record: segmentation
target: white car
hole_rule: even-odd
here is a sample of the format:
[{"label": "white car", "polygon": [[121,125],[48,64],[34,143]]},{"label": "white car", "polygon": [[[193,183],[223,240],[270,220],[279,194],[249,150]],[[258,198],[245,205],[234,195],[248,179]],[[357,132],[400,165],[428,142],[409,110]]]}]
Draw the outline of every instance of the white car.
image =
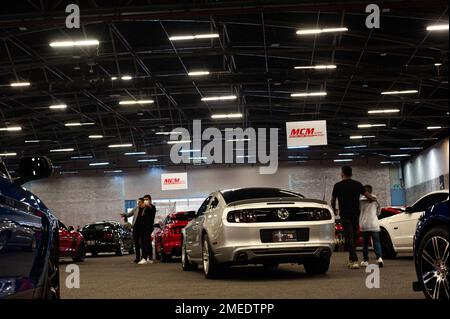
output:
[{"label": "white car", "polygon": [[424,213],[426,209],[438,203],[448,200],[449,196],[449,190],[442,190],[429,193],[417,200],[413,205],[406,208],[405,212],[380,220],[380,224],[381,232],[380,236],[383,254],[384,258],[394,258],[399,253],[413,253],[413,237],[415,233],[419,217]]},{"label": "white car", "polygon": [[212,193],[203,203],[197,212],[195,217],[182,231],[182,266],[185,271],[196,269],[198,265],[202,265],[206,278],[214,278],[227,266],[238,265],[261,264],[267,267],[275,267],[282,263],[292,263],[303,264],[306,271],[311,274],[322,274],[328,271],[331,255],[334,248],[335,219],[331,209],[324,201],[303,198],[300,194],[273,188],[244,188],[220,191]]}]

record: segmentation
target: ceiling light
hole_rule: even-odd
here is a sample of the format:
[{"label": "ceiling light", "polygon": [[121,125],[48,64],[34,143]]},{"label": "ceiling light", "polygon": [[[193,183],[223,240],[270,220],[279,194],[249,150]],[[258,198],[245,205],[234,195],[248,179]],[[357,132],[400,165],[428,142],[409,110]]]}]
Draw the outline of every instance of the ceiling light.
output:
[{"label": "ceiling light", "polygon": [[429,137],[431,138],[416,138],[410,139],[413,141],[434,141],[439,139],[437,138],[433,138]]},{"label": "ceiling light", "polygon": [[60,173],[61,175],[70,174],[78,174],[78,171],[61,171]]},{"label": "ceiling light", "polygon": [[335,159],[334,162],[351,162],[354,160],[352,159]]},{"label": "ceiling light", "polygon": [[190,40],[199,39],[218,38],[219,36],[220,35],[216,33],[212,33],[210,34],[206,34],[188,35],[173,36],[169,37],[170,42],[171,41],[175,41]]},{"label": "ceiling light", "polygon": [[442,66],[442,63],[434,63],[434,66]]},{"label": "ceiling light", "polygon": [[10,83],[10,86],[13,87],[24,87],[29,86],[32,84],[29,82],[14,82]]},{"label": "ceiling light", "polygon": [[189,157],[189,160],[200,160],[198,161],[202,160],[206,160],[209,158],[205,157]]},{"label": "ceiling light", "polygon": [[18,154],[14,152],[3,152],[5,153],[0,153],[0,157],[8,157],[15,156]]},{"label": "ceiling light", "polygon": [[189,140],[170,140],[172,141],[167,141],[167,144],[179,144],[190,143],[193,141]]},{"label": "ceiling light", "polygon": [[251,141],[251,139],[247,138],[244,138],[240,139],[236,139],[226,140],[226,142],[238,142]]},{"label": "ceiling light", "polygon": [[133,145],[134,144],[126,143],[124,144],[114,144],[108,145],[108,148],[123,148],[132,147]]},{"label": "ceiling light", "polygon": [[121,79],[125,81],[133,80],[132,79],[132,77],[128,75],[124,76],[122,76]]},{"label": "ceiling light", "polygon": [[406,94],[411,94],[418,93],[418,90],[404,90],[402,91],[387,91],[381,92],[381,95],[389,95]]},{"label": "ceiling light", "polygon": [[350,136],[350,139],[362,139],[375,138],[375,136],[371,135],[356,135],[354,136]]},{"label": "ceiling light", "polygon": [[39,143],[42,141],[40,140],[25,140],[25,143]]},{"label": "ceiling light", "polygon": [[126,152],[128,153],[124,153],[124,155],[129,156],[142,155],[146,155],[146,152]]},{"label": "ceiling light", "polygon": [[154,103],[154,100],[124,100],[126,101],[121,101],[120,100],[119,105],[127,105],[144,104],[150,104]]},{"label": "ceiling light", "polygon": [[360,124],[356,127],[361,128],[365,128],[380,127],[386,127],[386,124]]},{"label": "ceiling light", "polygon": [[408,157],[412,155],[409,154],[394,154],[392,155],[389,156],[393,158],[402,157]]},{"label": "ceiling light", "polygon": [[441,24],[437,25],[427,26],[426,30],[429,31],[440,31],[449,30],[449,25],[447,24]]},{"label": "ceiling light", "polygon": [[110,80],[114,81],[118,79],[118,77],[114,76],[110,78],[112,79]]},{"label": "ceiling light", "polygon": [[204,97],[200,99],[203,101],[216,101],[229,100],[233,100],[237,99],[237,96],[235,95],[228,95],[226,96],[220,96]]},{"label": "ceiling light", "polygon": [[400,150],[421,150],[424,148],[422,147],[401,147]]},{"label": "ceiling light", "polygon": [[289,157],[288,155],[288,159],[304,159],[308,158],[308,156],[294,155],[290,155]]},{"label": "ceiling light", "polygon": [[353,156],[360,155],[358,153],[339,153],[338,156]]},{"label": "ceiling light", "polygon": [[427,129],[430,130],[435,130],[440,129],[443,127],[441,126],[428,126]]},{"label": "ceiling light", "polygon": [[141,159],[136,162],[138,162],[142,163],[149,162],[156,162],[159,160],[157,159]]},{"label": "ceiling light", "polygon": [[91,155],[89,156],[73,156],[70,158],[74,160],[85,159],[91,159],[94,157]]},{"label": "ceiling light", "polygon": [[74,148],[62,148],[60,149],[53,149],[49,151],[51,152],[73,152],[74,150]]},{"label": "ceiling light", "polygon": [[67,105],[65,104],[55,104],[57,105],[53,105],[49,106],[49,109],[66,109],[67,107]]},{"label": "ceiling light", "polygon": [[380,164],[397,164],[400,162],[392,161],[381,161]]},{"label": "ceiling light", "polygon": [[99,41],[97,40],[81,40],[79,41],[59,41],[51,42],[49,45],[52,47],[65,47],[84,46],[92,46],[99,45]]},{"label": "ceiling light", "polygon": [[368,114],[380,114],[393,113],[397,113],[401,111],[398,109],[380,109],[378,110],[370,110],[369,109]]},{"label": "ceiling light", "polygon": [[0,128],[0,131],[21,131],[22,129],[22,127],[18,126],[10,126],[12,127]]},{"label": "ceiling light", "polygon": [[199,76],[208,75],[211,73],[208,71],[191,71],[193,72],[189,72],[188,75],[191,76]]},{"label": "ceiling light", "polygon": [[96,123],[90,122],[70,122],[65,124],[66,127],[74,127],[90,125],[94,125]]},{"label": "ceiling light", "polygon": [[173,131],[169,132],[156,132],[155,135],[174,135],[183,134],[180,132]]},{"label": "ceiling light", "polygon": [[121,173],[124,171],[120,170],[108,170],[104,171],[104,173]]},{"label": "ceiling light", "polygon": [[354,149],[361,148],[365,148],[368,146],[366,145],[354,145],[350,146],[345,146],[344,149]]},{"label": "ceiling light", "polygon": [[301,97],[318,96],[326,96],[327,94],[327,92],[303,92],[301,93],[293,93],[289,96],[294,97]]},{"label": "ceiling light", "polygon": [[348,31],[348,28],[344,27],[339,27],[335,28],[331,28],[315,29],[305,29],[297,30],[296,33],[298,35],[306,35],[317,34],[335,32],[344,32]]},{"label": "ceiling light", "polygon": [[103,137],[103,135],[89,135],[89,139],[102,139]]},{"label": "ceiling light", "polygon": [[294,69],[314,69],[318,70],[329,69],[335,69],[338,67],[335,65],[316,65],[314,66],[295,66]]},{"label": "ceiling light", "polygon": [[111,164],[108,162],[98,162],[94,163],[90,163],[89,166],[105,166]]},{"label": "ceiling light", "polygon": [[242,113],[231,113],[229,114],[216,114],[211,116],[212,119],[226,119],[237,118],[241,118],[243,117]]},{"label": "ceiling light", "polygon": [[199,149],[191,149],[185,150],[183,149],[178,152],[183,153],[190,153],[201,152],[201,150]]},{"label": "ceiling light", "polygon": [[292,147],[288,147],[288,149],[306,149],[310,147],[308,146],[290,146]]}]

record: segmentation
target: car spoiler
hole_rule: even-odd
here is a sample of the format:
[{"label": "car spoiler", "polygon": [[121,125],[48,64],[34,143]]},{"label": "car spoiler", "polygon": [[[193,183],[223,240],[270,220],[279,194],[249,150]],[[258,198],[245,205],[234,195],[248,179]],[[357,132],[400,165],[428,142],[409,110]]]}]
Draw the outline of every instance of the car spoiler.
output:
[{"label": "car spoiler", "polygon": [[327,205],[327,202],[322,200],[313,199],[301,198],[284,197],[280,198],[279,197],[275,198],[266,198],[252,199],[236,201],[228,203],[227,207],[247,204],[258,203],[265,203],[268,205],[290,204],[299,203],[297,202],[308,203],[313,203]]}]

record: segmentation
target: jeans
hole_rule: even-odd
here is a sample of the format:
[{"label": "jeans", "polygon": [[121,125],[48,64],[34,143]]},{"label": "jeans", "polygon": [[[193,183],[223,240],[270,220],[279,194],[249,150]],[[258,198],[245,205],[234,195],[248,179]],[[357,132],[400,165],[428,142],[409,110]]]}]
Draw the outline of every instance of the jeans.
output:
[{"label": "jeans", "polygon": [[358,235],[359,227],[359,214],[346,214],[341,216],[341,222],[343,227],[343,231],[345,240],[349,253],[349,262],[358,262],[358,257],[356,251],[356,244]]},{"label": "jeans", "polygon": [[141,258],[141,250],[142,252],[142,258],[145,259],[151,259],[153,258],[152,254],[151,235],[152,230],[139,229],[135,229],[133,232],[133,236],[135,245],[136,255],[136,260],[140,260]]},{"label": "jeans", "polygon": [[380,240],[380,233],[379,231],[377,232],[362,232],[363,240],[363,255],[364,261],[368,261],[369,259],[369,249],[368,251],[369,245],[369,241],[371,237],[372,241],[372,242],[375,254],[378,260],[382,255],[381,245]]}]

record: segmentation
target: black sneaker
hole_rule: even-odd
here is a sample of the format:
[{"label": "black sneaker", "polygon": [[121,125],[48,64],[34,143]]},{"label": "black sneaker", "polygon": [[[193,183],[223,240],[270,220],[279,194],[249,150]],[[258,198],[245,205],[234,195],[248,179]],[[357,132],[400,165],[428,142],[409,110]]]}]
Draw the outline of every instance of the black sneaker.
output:
[{"label": "black sneaker", "polygon": [[141,260],[137,259],[136,259],[132,262],[137,263]]}]

